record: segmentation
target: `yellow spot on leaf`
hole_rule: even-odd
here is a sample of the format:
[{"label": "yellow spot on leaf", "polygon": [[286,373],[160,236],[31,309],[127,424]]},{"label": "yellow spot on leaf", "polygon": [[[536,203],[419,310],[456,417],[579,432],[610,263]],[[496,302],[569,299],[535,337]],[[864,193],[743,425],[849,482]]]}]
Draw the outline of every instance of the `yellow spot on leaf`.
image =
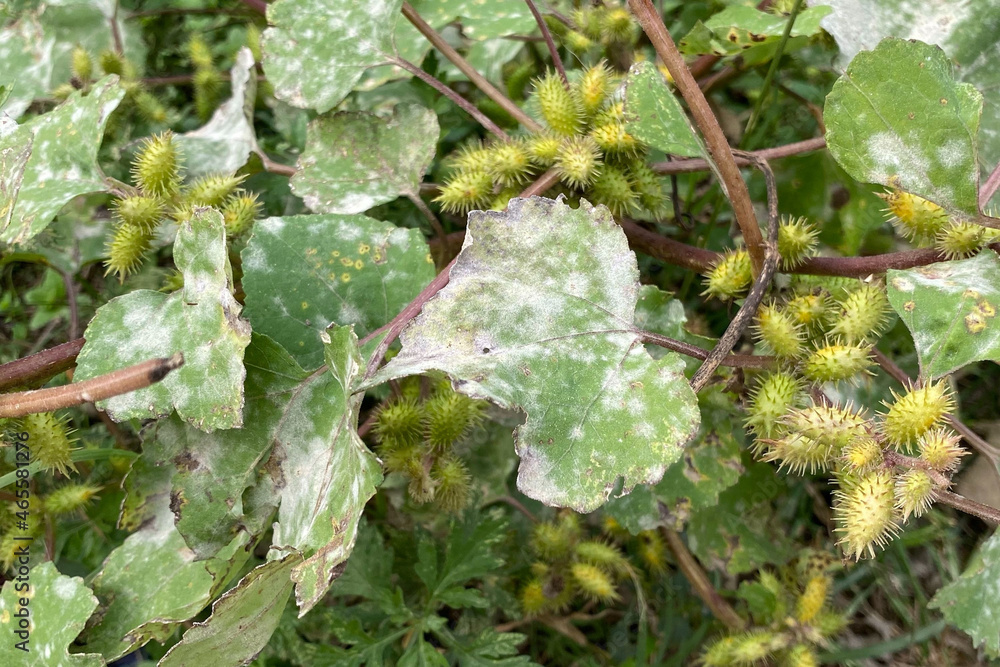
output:
[{"label": "yellow spot on leaf", "polygon": [[357,251],[361,254],[366,254],[369,252],[370,248],[369,244],[361,243]]},{"label": "yellow spot on leaf", "polygon": [[354,262],[354,268],[358,270],[361,270],[364,266],[364,262],[359,259]]},{"label": "yellow spot on leaf", "polygon": [[350,274],[345,272],[341,276],[341,281],[346,283],[346,282],[350,282],[351,278]]},{"label": "yellow spot on leaf", "polygon": [[907,301],[904,305],[904,310],[907,312],[911,312],[914,310],[915,306],[915,302],[911,300],[912,301]]},{"label": "yellow spot on leaf", "polygon": [[353,260],[349,258],[345,257],[340,260],[343,266],[352,266],[353,264]]},{"label": "yellow spot on leaf", "polygon": [[977,311],[974,311],[964,318],[966,329],[972,334],[977,334],[982,332],[986,327],[986,321],[982,314]]},{"label": "yellow spot on leaf", "polygon": [[308,308],[308,303],[304,301],[301,303],[301,307],[304,311],[305,310]]}]

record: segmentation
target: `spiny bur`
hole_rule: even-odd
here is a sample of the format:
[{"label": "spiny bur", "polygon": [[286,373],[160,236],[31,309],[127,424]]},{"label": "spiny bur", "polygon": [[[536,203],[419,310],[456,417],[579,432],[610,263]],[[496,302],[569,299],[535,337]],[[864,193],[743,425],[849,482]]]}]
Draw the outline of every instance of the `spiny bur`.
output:
[{"label": "spiny bur", "polygon": [[431,470],[431,476],[436,485],[435,496],[435,501],[438,506],[447,511],[454,512],[464,508],[468,501],[471,489],[471,475],[465,465],[459,458],[452,456],[438,458]]},{"label": "spiny bur", "polygon": [[380,443],[391,443],[395,445],[410,446],[417,445],[422,439],[424,427],[424,413],[423,406],[417,400],[409,398],[403,398],[384,403],[378,408],[373,428],[373,432]]},{"label": "spiny bur", "polygon": [[542,168],[548,168],[554,164],[561,148],[562,141],[558,136],[547,133],[541,133],[532,136],[526,140],[525,148],[532,163]]},{"label": "spiny bur", "polygon": [[566,88],[561,79],[555,72],[549,71],[546,75],[536,80],[534,90],[543,117],[549,128],[558,134],[566,136],[577,135],[581,128],[584,114],[581,102],[577,95]]},{"label": "spiny bur", "polygon": [[638,194],[633,190],[626,172],[617,167],[605,165],[591,185],[588,195],[595,203],[603,204],[616,216],[626,215],[638,208],[639,202]]},{"label": "spiny bur", "polygon": [[935,485],[931,477],[926,471],[914,468],[902,472],[897,479],[895,487],[896,506],[904,521],[911,515],[918,517],[922,516],[932,505]]},{"label": "spiny bur", "polygon": [[934,469],[940,472],[949,472],[955,470],[958,466],[961,458],[969,453],[959,444],[960,437],[944,428],[935,428],[924,433],[919,439],[918,444],[920,459]]},{"label": "spiny bur", "polygon": [[893,475],[885,469],[877,469],[858,475],[844,474],[839,477],[840,486],[834,495],[834,514],[837,525],[835,531],[841,535],[839,542],[849,557],[859,559],[866,554],[874,558],[876,547],[882,548],[898,532]]},{"label": "spiny bur", "polygon": [[612,73],[603,60],[596,65],[586,70],[576,84],[576,89],[585,118],[592,117],[601,107],[612,89]]},{"label": "spiny bur", "polygon": [[241,235],[249,229],[259,213],[261,206],[258,201],[256,193],[250,193],[243,190],[238,190],[233,194],[229,196],[222,207],[222,212],[227,238],[234,238]]},{"label": "spiny bur", "polygon": [[942,421],[954,408],[953,397],[944,379],[937,382],[931,382],[912,389],[901,396],[892,390],[893,402],[883,404],[889,409],[883,416],[882,430],[888,442],[900,449],[904,449]]},{"label": "spiny bur", "polygon": [[796,475],[814,474],[818,471],[827,471],[833,466],[835,460],[833,451],[828,445],[822,442],[797,433],[788,433],[777,440],[769,440],[764,443],[768,447],[761,457],[765,462],[779,462],[779,469],[787,468]]},{"label": "spiny bur", "polygon": [[132,176],[137,187],[147,195],[169,198],[178,193],[181,182],[180,154],[173,141],[173,134],[168,131],[145,139],[132,164]]},{"label": "spiny bur", "polygon": [[759,437],[772,438],[784,430],[780,420],[796,403],[802,391],[802,384],[794,374],[782,371],[776,371],[763,375],[751,391],[746,423]]},{"label": "spiny bur", "polygon": [[884,460],[883,446],[874,438],[869,436],[861,436],[851,441],[843,450],[841,456],[842,463],[849,472],[858,473],[868,472],[882,465]]},{"label": "spiny bur", "polygon": [[490,149],[488,155],[487,169],[494,181],[504,187],[521,184],[527,181],[533,170],[530,157],[522,142],[515,140],[494,144]]},{"label": "spiny bur", "polygon": [[108,257],[105,261],[105,275],[117,275],[121,282],[129,275],[135,272],[141,264],[147,252],[151,249],[153,237],[151,230],[146,230],[138,226],[121,224],[116,227],[107,248]]},{"label": "spiny bur", "polygon": [[815,350],[805,359],[802,370],[803,375],[808,379],[814,382],[830,382],[855,379],[859,374],[868,373],[873,363],[870,357],[870,348],[866,346],[835,343],[829,343]]},{"label": "spiny bur", "polygon": [[590,184],[600,172],[602,163],[602,156],[598,146],[591,136],[574,136],[563,141],[554,162],[554,166],[561,180],[570,187],[577,188],[583,188]]},{"label": "spiny bur", "polygon": [[482,209],[488,206],[493,194],[493,180],[486,171],[476,170],[461,171],[444,184],[434,201],[440,204],[443,210],[450,213],[463,214],[475,209]]},{"label": "spiny bur", "polygon": [[799,434],[817,441],[827,447],[838,455],[851,442],[866,435],[867,420],[862,409],[856,410],[849,404],[843,407],[825,404],[815,404],[807,408],[791,410],[782,420],[783,425],[790,432]]},{"label": "spiny bur", "polygon": [[725,300],[731,300],[744,295],[752,282],[752,273],[750,257],[745,249],[735,249],[727,252],[713,267],[706,275],[706,288],[701,294]]},{"label": "spiny bur", "polygon": [[120,224],[136,227],[146,232],[152,233],[164,217],[166,208],[164,201],[160,197],[138,193],[126,196],[115,201],[112,206],[114,216]]},{"label": "spiny bur", "polygon": [[822,330],[827,324],[831,302],[829,297],[825,292],[819,291],[814,293],[803,294],[790,299],[785,305],[785,311],[790,314],[797,323],[803,325],[809,333],[816,333]]},{"label": "spiny bur", "polygon": [[610,7],[600,16],[602,40],[606,43],[617,44],[632,44],[638,36],[637,24],[628,10],[622,7]]},{"label": "spiny bur", "polygon": [[628,575],[630,569],[627,559],[617,547],[597,541],[582,541],[575,546],[575,553],[578,560],[595,566],[616,577],[621,578]]},{"label": "spiny bur", "polygon": [[664,574],[667,570],[667,564],[666,560],[667,548],[665,541],[658,531],[652,530],[644,531],[639,534],[639,544],[638,551],[641,561],[650,572],[654,574]]},{"label": "spiny bur", "polygon": [[770,351],[777,357],[785,359],[794,359],[799,357],[805,352],[804,343],[805,335],[804,328],[800,326],[793,315],[773,304],[761,306],[758,311],[753,329],[756,338]]},{"label": "spiny bur", "polygon": [[935,239],[935,247],[950,260],[961,259],[975,254],[983,245],[985,228],[977,224],[965,222],[955,222],[947,225],[940,230]]},{"label": "spiny bur", "polygon": [[86,506],[100,491],[100,487],[87,484],[71,484],[57,488],[44,497],[44,508],[47,513],[55,515],[62,515],[72,513]]},{"label": "spiny bur", "polygon": [[453,391],[448,388],[438,392],[424,403],[426,441],[433,450],[443,452],[467,435],[483,418],[483,403]]},{"label": "spiny bur", "polygon": [[887,205],[886,211],[890,216],[894,225],[903,236],[914,243],[928,245],[934,242],[938,234],[948,222],[948,214],[937,204],[917,196],[898,189],[893,189],[884,194],[880,195]]},{"label": "spiny bur", "polygon": [[93,62],[89,53],[84,47],[77,45],[73,50],[71,54],[71,68],[73,76],[82,83],[90,82],[93,72]]},{"label": "spiny bur", "polygon": [[814,254],[818,241],[818,232],[814,225],[804,217],[792,218],[783,216],[778,231],[778,249],[781,260],[781,269],[789,270],[798,266],[807,258]]},{"label": "spiny bur", "polygon": [[570,567],[570,572],[576,585],[581,593],[593,600],[606,603],[613,602],[619,599],[620,597],[611,578],[605,571],[598,567],[584,562],[575,562]]},{"label": "spiny bur", "polygon": [[807,581],[803,591],[796,601],[796,619],[801,623],[811,623],[825,605],[831,581],[828,575],[818,574]]},{"label": "spiny bur", "polygon": [[75,439],[71,438],[72,432],[67,426],[67,420],[59,417],[51,412],[29,414],[21,419],[20,429],[28,433],[33,461],[38,463],[45,470],[54,470],[67,477],[70,470],[76,470],[71,458]]},{"label": "spiny bur", "polygon": [[831,335],[846,343],[858,343],[878,338],[888,321],[889,303],[882,285],[868,283],[862,285],[837,303],[837,313],[834,324],[830,331]]},{"label": "spiny bur", "polygon": [[200,177],[191,183],[184,193],[184,203],[191,206],[206,206],[217,207],[222,206],[227,199],[245,179],[246,175],[224,174],[215,174]]}]

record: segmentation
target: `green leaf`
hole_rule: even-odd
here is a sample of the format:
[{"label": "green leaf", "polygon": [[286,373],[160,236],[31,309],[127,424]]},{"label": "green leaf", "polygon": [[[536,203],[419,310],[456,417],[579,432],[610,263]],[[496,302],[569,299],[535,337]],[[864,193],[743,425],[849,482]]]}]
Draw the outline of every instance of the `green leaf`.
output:
[{"label": "green leaf", "polygon": [[143,523],[142,528],[131,535],[108,556],[92,584],[93,591],[100,601],[99,621],[83,635],[86,650],[101,653],[109,662],[154,639],[162,642],[173,633],[178,624],[193,617],[205,607],[249,558],[248,535],[242,534],[211,560],[198,560],[174,525],[174,518],[169,506],[169,475],[163,474],[159,479],[149,478],[144,489],[150,500],[142,509],[142,516],[134,519]]},{"label": "green leaf", "polygon": [[61,105],[49,113],[34,118],[23,125],[33,136],[29,156],[20,169],[16,166],[23,158],[25,139],[22,130],[11,132],[9,125],[0,129],[0,153],[13,155],[15,162],[10,166],[3,166],[3,186],[13,185],[17,187],[0,191],[0,241],[13,244],[26,242],[43,230],[64,205],[76,196],[107,190],[96,160],[108,118],[125,94],[116,76],[109,76],[96,83],[85,97],[81,91],[75,92]]},{"label": "green leaf", "polygon": [[352,395],[352,386],[363,367],[354,330],[348,326],[331,328],[323,335],[327,368],[314,381],[304,383],[296,390],[295,399],[301,412],[293,419],[286,419],[275,439],[272,461],[278,466],[280,506],[273,537],[272,554],[299,553],[306,559],[292,571],[300,617],[309,611],[324,595],[354,547],[361,511],[382,480],[381,464],[357,435],[357,421],[362,395]]},{"label": "green leaf", "polygon": [[212,557],[241,531],[254,531],[246,525],[248,511],[241,499],[244,492],[254,483],[260,463],[267,458],[276,434],[286,420],[302,420],[295,391],[309,374],[301,369],[285,350],[265,336],[256,333],[245,353],[246,370],[244,428],[219,430],[206,434],[185,423],[177,416],[158,422],[144,437],[142,458],[133,467],[125,486],[131,495],[138,494],[145,485],[145,469],[169,467],[172,471],[171,488],[172,507],[178,529],[199,558]]},{"label": "green leaf", "polygon": [[1000,301],[1000,260],[994,252],[988,249],[969,259],[937,263],[908,270],[889,270],[887,276],[887,289],[890,303],[912,334],[920,362],[921,376],[928,378],[940,377],[975,361],[1000,360],[1000,324],[996,317]]},{"label": "green leaf", "polygon": [[785,489],[783,482],[769,465],[756,463],[747,467],[747,471],[736,485],[721,493],[717,504],[691,513],[686,532],[691,551],[708,567],[735,575],[752,571],[766,564],[784,564],[794,553],[794,543],[786,532],[783,522],[776,520],[772,499],[780,495]]},{"label": "green leaf", "polygon": [[921,43],[885,38],[874,51],[859,53],[827,97],[824,118],[828,129],[826,137],[830,152],[850,175],[860,181],[898,187],[935,202],[955,214],[967,217],[978,215],[978,169],[976,140],[983,101],[982,96],[972,85],[956,82],[950,60],[939,48]]},{"label": "green leaf", "polygon": [[425,640],[423,634],[418,634],[415,640],[410,644],[397,663],[398,667],[449,667],[450,663],[436,648]]},{"label": "green leaf", "polygon": [[186,362],[162,381],[146,388],[100,402],[101,407],[117,421],[167,416],[173,409],[186,421],[203,430],[239,427],[242,423],[244,370],[243,355],[251,337],[248,322],[239,318],[240,308],[232,294],[232,280],[221,213],[210,209],[201,209],[179,227],[174,246],[174,261],[184,276],[184,288],[169,295],[147,290],[138,290],[114,299],[98,310],[86,331],[87,341],[78,358],[76,379],[80,381],[158,357],[167,357],[182,351]]},{"label": "green leaf", "polygon": [[1000,532],[995,534],[984,542],[961,577],[939,590],[930,603],[929,607],[940,609],[949,623],[970,635],[975,646],[982,646],[991,654],[1000,653],[1000,617],[996,613],[996,601],[1000,592]]},{"label": "green leaf", "polygon": [[[788,17],[769,13],[750,6],[732,5],[713,15],[703,23],[699,22],[678,44],[680,51],[685,54],[726,56],[739,54],[745,66],[759,64],[772,58],[786,28]],[[807,44],[807,38],[820,32],[820,21],[832,11],[828,7],[820,5],[803,9],[797,16],[790,35],[792,39],[786,49],[791,50]]]},{"label": "green leaf", "polygon": [[384,120],[372,114],[360,112],[345,112],[318,118],[309,125],[306,149],[299,160],[297,173],[291,179],[292,190],[315,212],[348,214],[359,213],[403,195],[417,196],[424,173],[434,158],[439,132],[437,117],[434,112],[417,105],[404,104],[396,106],[392,118]]},{"label": "green leaf", "polygon": [[253,115],[257,83],[253,57],[249,49],[243,46],[237,54],[235,63],[231,70],[231,97],[217,108],[209,122],[200,128],[177,136],[175,141],[185,159],[186,177],[193,178],[208,174],[235,172],[245,164],[252,153],[259,152],[253,122]]},{"label": "green leaf", "polygon": [[343,574],[332,584],[330,592],[332,596],[349,597],[359,597],[375,602],[380,611],[386,615],[406,618],[411,615],[404,603],[401,589],[392,582],[394,553],[392,548],[385,545],[378,530],[361,520],[359,527],[357,540],[353,557],[348,560]]},{"label": "green leaf", "polygon": [[389,321],[434,278],[434,266],[426,243],[418,230],[399,228],[392,224],[363,216],[311,215],[269,218],[255,223],[253,235],[242,255],[244,275],[242,283],[246,294],[246,315],[256,331],[267,334],[287,349],[304,368],[317,368],[323,362],[323,346],[318,336],[331,322],[343,325],[354,324],[358,334],[364,336]]},{"label": "green leaf", "polygon": [[668,154],[691,157],[708,157],[705,148],[696,134],[680,104],[662,75],[653,63],[647,61],[632,65],[626,81],[625,104],[626,130],[641,141]]},{"label": "green leaf", "polygon": [[[882,38],[891,36],[906,39],[914,39],[939,46],[956,65],[959,80],[973,85],[980,91],[996,90],[1000,82],[1000,52],[995,48],[997,23],[1000,19],[1000,6],[992,0],[967,0],[963,2],[915,3],[908,0],[824,0],[823,4],[832,7],[832,13],[823,20],[823,27],[835,38],[840,49],[840,61],[844,66],[861,50],[873,50]],[[979,144],[980,163],[987,171],[1000,160],[1000,98],[990,94],[985,100]]]},{"label": "green leaf", "polygon": [[292,589],[292,582],[289,576],[291,569],[299,560],[299,556],[289,555],[282,559],[263,564],[255,568],[234,587],[213,604],[212,615],[203,623],[198,623],[186,632],[180,642],[172,647],[159,663],[157,667],[199,667],[207,664],[216,667],[240,666],[249,663],[267,644],[279,622]]},{"label": "green leaf", "polygon": [[535,664],[526,655],[518,655],[519,647],[526,639],[525,635],[517,633],[500,633],[491,628],[485,628],[477,636],[456,638],[447,634],[449,653],[457,659],[459,667],[527,667]]},{"label": "green leaf", "polygon": [[520,0],[492,0],[488,3],[477,0],[415,0],[412,4],[417,13],[427,22],[436,28],[441,28],[457,20],[461,22],[463,35],[472,40],[478,41],[515,34],[532,34],[538,27],[526,3]]},{"label": "green leaf", "polygon": [[502,517],[485,515],[470,510],[466,512],[462,519],[453,524],[446,543],[442,560],[437,552],[435,539],[424,532],[418,540],[418,561],[414,568],[430,592],[432,602],[448,590],[489,574],[503,564],[503,560],[495,555],[496,545],[506,537],[506,522]]},{"label": "green leaf", "polygon": [[273,84],[275,96],[296,107],[317,109],[322,114],[337,105],[352,89],[367,68],[382,64],[394,57],[393,31],[400,14],[402,0],[376,0],[360,3],[349,0],[279,0],[268,6],[268,19],[271,27],[264,32],[263,47],[265,52],[264,65],[268,80]]},{"label": "green leaf", "polygon": [[[31,568],[29,573],[23,579],[10,579],[4,584],[0,600],[0,628],[3,638],[0,648],[0,664],[27,667],[102,667],[105,663],[101,656],[93,654],[69,653],[68,649],[82,629],[99,603],[81,578],[61,575],[52,562],[45,562]],[[29,600],[27,607],[20,606],[23,599]],[[31,590],[23,588],[26,579]]]},{"label": "green leaf", "polygon": [[638,484],[658,482],[697,427],[699,419],[694,395],[682,374],[683,362],[675,353],[654,361],[644,349],[633,323],[639,286],[636,261],[622,232],[606,209],[583,203],[574,211],[564,202],[537,198],[511,200],[507,211],[470,213],[465,245],[451,271],[449,283],[402,334],[402,350],[368,385],[436,369],[449,373],[459,391],[528,413],[526,423],[516,431],[516,448],[521,459],[517,486],[528,496],[549,504],[590,512],[602,504],[621,478],[626,491]]}]

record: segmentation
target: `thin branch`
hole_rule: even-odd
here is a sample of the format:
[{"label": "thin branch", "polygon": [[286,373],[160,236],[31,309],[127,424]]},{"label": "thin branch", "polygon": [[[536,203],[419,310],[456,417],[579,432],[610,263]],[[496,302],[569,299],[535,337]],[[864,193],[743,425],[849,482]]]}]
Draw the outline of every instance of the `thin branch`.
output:
[{"label": "thin branch", "polygon": [[267,2],[264,0],[241,0],[247,7],[261,14],[266,14],[267,6]]},{"label": "thin branch", "polygon": [[765,262],[764,242],[749,194],[726,138],[704,95],[690,72],[658,13],[650,0],[629,0],[628,3],[660,57],[668,69],[678,89],[687,102],[696,123],[700,129],[712,158],[718,168],[724,189],[731,203],[751,259],[754,275],[758,277],[762,273]]},{"label": "thin branch", "polygon": [[72,273],[53,266],[50,263],[49,266],[57,271],[60,275],[63,281],[66,295],[70,318],[69,325],[69,338],[73,340],[77,339],[79,335],[79,315],[76,288]]},{"label": "thin branch", "polygon": [[442,226],[440,221],[418,194],[407,193],[407,197],[428,221],[437,239],[439,239],[443,250],[442,256],[447,256],[449,251],[448,238],[447,234]]},{"label": "thin branch", "polygon": [[115,3],[113,12],[110,18],[110,25],[115,51],[117,54],[124,54],[123,42],[118,23],[119,2],[116,0]]},{"label": "thin branch", "polygon": [[987,522],[994,524],[1000,524],[1000,510],[984,504],[974,501],[952,492],[941,489],[935,489],[934,494],[936,500],[968,514],[975,516]]},{"label": "thin branch", "polygon": [[508,134],[471,103],[437,79],[410,62],[400,57],[392,57],[389,62],[408,71],[446,97],[470,115],[487,130],[499,138],[505,140],[509,139]]},{"label": "thin branch", "polygon": [[626,218],[621,218],[620,224],[632,248],[656,259],[700,273],[704,273],[714,266],[721,257],[720,253],[683,243],[649,230]]},{"label": "thin branch", "polygon": [[755,315],[764,295],[769,288],[780,258],[777,249],[779,218],[776,184],[773,172],[765,160],[756,157],[757,166],[764,172],[766,183],[769,221],[768,234],[764,263],[746,299],[713,350],[691,379],[691,387],[696,392],[700,391],[708,382],[712,375],[733,348]]},{"label": "thin branch", "polygon": [[[825,148],[826,142],[824,137],[815,138],[752,152],[758,157],[771,160],[819,150]],[[649,166],[658,174],[666,174],[685,173],[710,170],[710,166],[706,160],[698,158],[658,162]],[[735,159],[737,164],[741,166],[751,166],[751,161],[737,155]]]},{"label": "thin branch", "polygon": [[408,2],[403,2],[402,13],[432,45],[464,74],[475,86],[527,129],[535,132],[540,131],[542,127],[484,77],[453,48],[430,25],[425,22]]},{"label": "thin branch", "polygon": [[[709,355],[708,351],[693,345],[648,331],[640,331],[638,334],[642,342],[652,344],[701,360],[706,360]],[[762,355],[750,355],[728,354],[722,361],[720,365],[732,367],[764,369],[774,367],[776,363],[775,357]]]},{"label": "thin branch", "polygon": [[289,165],[285,165],[274,161],[260,150],[256,153],[261,160],[263,168],[266,172],[290,177],[294,176],[297,171],[296,167]]},{"label": "thin branch", "polygon": [[998,163],[986,180],[980,189],[978,203],[980,209],[984,209],[1000,185],[1000,163]]},{"label": "thin branch", "polygon": [[0,365],[0,391],[4,391],[14,387],[36,384],[44,381],[72,367],[75,363],[77,357],[85,342],[83,338],[79,338],[45,350],[36,354]]},{"label": "thin branch", "polygon": [[544,39],[553,61],[555,67],[565,87],[569,90],[569,84],[565,69],[558,51],[548,27],[544,19],[538,10],[533,0],[525,0],[537,23]]},{"label": "thin branch", "polygon": [[19,417],[34,413],[47,412],[84,403],[98,401],[116,396],[149,386],[161,380],[171,371],[183,365],[184,359],[180,352],[171,357],[154,359],[81,382],[53,388],[0,395],[0,418]]},{"label": "thin branch", "polygon": [[527,198],[533,196],[540,195],[558,183],[559,179],[558,173],[553,168],[544,173],[517,196],[523,198]]},{"label": "thin branch", "polygon": [[675,556],[678,567],[690,584],[694,592],[705,604],[714,616],[731,630],[741,630],[745,628],[745,622],[719,593],[715,589],[705,572],[686,546],[678,533],[667,528],[660,529]]},{"label": "thin branch", "polygon": [[[948,419],[952,427],[961,434],[967,443],[982,454],[990,458],[995,462],[1000,461],[1000,450],[984,439],[956,417],[949,415]],[[891,359],[875,347],[870,354],[886,373],[907,388],[913,387],[914,383],[913,379]]]}]

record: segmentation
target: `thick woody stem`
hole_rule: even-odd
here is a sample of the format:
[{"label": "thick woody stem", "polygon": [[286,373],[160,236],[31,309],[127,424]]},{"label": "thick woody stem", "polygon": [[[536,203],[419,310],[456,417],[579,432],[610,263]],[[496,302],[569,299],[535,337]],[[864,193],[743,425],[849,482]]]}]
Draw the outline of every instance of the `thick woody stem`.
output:
[{"label": "thick woody stem", "polygon": [[741,230],[752,263],[754,276],[758,276],[763,270],[765,259],[764,242],[746,185],[742,178],[731,148],[703,93],[685,63],[651,0],[629,0],[629,5],[642,26],[657,53],[668,69],[678,89],[688,104],[695,122],[703,134],[710,154],[718,169],[724,189],[733,207],[737,223]]},{"label": "thick woody stem", "polygon": [[82,337],[23,358],[0,365],[0,391],[4,391],[17,386],[32,385],[46,380],[72,367],[75,363],[77,357],[85,342]]}]

